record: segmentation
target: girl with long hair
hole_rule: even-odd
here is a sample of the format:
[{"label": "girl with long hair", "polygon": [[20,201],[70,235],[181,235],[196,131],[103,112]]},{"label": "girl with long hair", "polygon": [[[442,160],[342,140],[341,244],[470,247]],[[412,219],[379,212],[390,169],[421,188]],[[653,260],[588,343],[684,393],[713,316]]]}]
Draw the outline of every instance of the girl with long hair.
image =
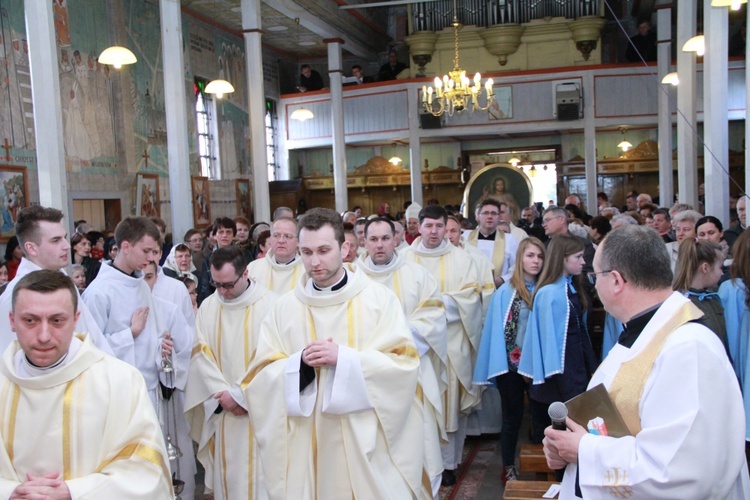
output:
[{"label": "girl with long hair", "polygon": [[522,375],[533,380],[529,390],[533,432],[532,442],[542,442],[544,430],[550,423],[547,411],[550,404],[556,401],[565,401],[585,391],[591,376],[599,365],[586,328],[586,313],[589,303],[582,285],[581,278],[584,262],[584,245],[581,239],[570,235],[556,235],[548,246],[545,266],[538,279],[533,298],[518,371]]},{"label": "girl with long hair", "polygon": [[721,246],[717,243],[706,239],[685,239],[679,244],[677,269],[673,285],[673,289],[682,293],[695,305],[705,313],[701,322],[716,334],[728,350],[724,309],[717,291],[718,285],[723,273],[722,266],[724,258]]},{"label": "girl with long hair", "polygon": [[101,265],[101,261],[91,258],[91,241],[84,235],[76,231],[71,237],[70,243],[71,245],[71,256],[72,264],[79,264],[84,268],[85,272],[87,285],[93,281],[97,275]]},{"label": "girl with long hair", "polygon": [[524,412],[524,399],[528,384],[524,378],[518,374],[518,366],[532,300],[532,294],[545,259],[545,248],[541,241],[530,236],[519,243],[512,278],[495,292],[490,303],[477,356],[473,380],[475,385],[496,385],[499,391],[502,403],[502,427],[500,436],[504,471],[502,478],[503,483],[517,478],[518,472],[515,466],[515,454],[519,432]]},{"label": "girl with long hair", "polygon": [[[730,267],[730,275],[731,279],[721,284],[718,293],[724,308],[728,346],[733,365],[740,382],[745,403],[746,420],[750,425],[750,377],[747,370],[748,352],[750,345],[748,333],[750,329],[750,293],[748,293],[748,283],[750,283],[750,231],[744,230],[735,242],[732,248],[733,261]],[[748,425],[748,435],[750,439],[750,426]]]}]

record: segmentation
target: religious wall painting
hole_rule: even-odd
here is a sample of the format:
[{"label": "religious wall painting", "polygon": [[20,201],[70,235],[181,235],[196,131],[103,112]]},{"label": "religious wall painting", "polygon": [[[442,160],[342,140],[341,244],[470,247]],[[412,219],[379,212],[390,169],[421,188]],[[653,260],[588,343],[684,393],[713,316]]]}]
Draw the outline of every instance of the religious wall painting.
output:
[{"label": "religious wall painting", "polygon": [[136,215],[148,217],[160,217],[159,179],[157,175],[151,174],[139,173],[136,177],[137,181],[136,186]]},{"label": "religious wall painting", "polygon": [[15,225],[17,221],[18,212],[23,208],[27,206],[29,202],[27,169],[25,167],[1,165],[0,168],[0,184],[2,187],[2,206],[1,210],[2,218],[2,222],[0,226],[0,242],[6,242],[13,236],[15,236]]},{"label": "religious wall painting", "polygon": [[194,227],[198,228],[208,226],[212,222],[210,210],[209,178],[201,176],[192,176],[192,202],[194,223]]},{"label": "religious wall painting", "polygon": [[494,86],[493,90],[495,94],[495,100],[488,110],[488,119],[492,121],[495,120],[504,120],[513,118],[512,86]]},{"label": "religious wall painting", "polygon": [[250,189],[250,185],[249,180],[245,179],[235,179],[236,195],[236,211],[238,216],[241,216],[252,220],[252,209]]},{"label": "religious wall painting", "polygon": [[226,175],[242,175],[247,173],[246,167],[249,163],[249,157],[248,140],[249,136],[248,117],[247,113],[232,103],[222,100],[217,102],[219,148],[222,172]]},{"label": "religious wall painting", "polygon": [[517,221],[520,217],[520,213],[523,208],[530,206],[532,198],[532,185],[526,174],[520,169],[502,164],[493,164],[482,168],[473,174],[464,191],[462,210],[464,216],[476,223],[475,208],[478,202],[487,198],[493,198],[505,203],[511,208],[511,221]]}]

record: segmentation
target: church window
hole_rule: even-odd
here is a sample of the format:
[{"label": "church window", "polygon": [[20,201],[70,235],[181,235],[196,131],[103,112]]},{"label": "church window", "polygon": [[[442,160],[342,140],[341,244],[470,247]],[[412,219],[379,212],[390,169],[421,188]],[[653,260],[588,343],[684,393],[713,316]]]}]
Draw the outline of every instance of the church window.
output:
[{"label": "church window", "polygon": [[266,152],[267,162],[268,180],[273,181],[277,179],[279,165],[277,159],[278,152],[277,149],[277,125],[276,102],[268,98],[266,101],[265,123],[266,141]]},{"label": "church window", "polygon": [[217,180],[221,178],[221,174],[218,143],[216,139],[218,137],[216,121],[216,105],[212,95],[204,92],[207,80],[196,77],[194,86],[195,100],[196,127],[198,142],[198,155],[200,167],[200,175],[208,178],[212,180]]}]

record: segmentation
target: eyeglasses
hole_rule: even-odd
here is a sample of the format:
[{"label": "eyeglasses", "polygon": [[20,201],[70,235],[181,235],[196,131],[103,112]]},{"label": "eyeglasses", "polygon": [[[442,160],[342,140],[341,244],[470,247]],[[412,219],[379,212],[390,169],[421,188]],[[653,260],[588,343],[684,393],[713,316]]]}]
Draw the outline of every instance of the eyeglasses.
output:
[{"label": "eyeglasses", "polygon": [[548,223],[552,220],[556,219],[557,218],[563,218],[563,216],[558,216],[555,216],[543,219],[542,222],[543,225]]},{"label": "eyeglasses", "polygon": [[480,212],[480,216],[488,217],[490,216],[494,216],[496,217],[500,215],[500,213],[498,212],[491,212],[483,211],[485,212]]},{"label": "eyeglasses", "polygon": [[228,283],[218,283],[212,280],[209,281],[209,284],[213,287],[217,289],[221,289],[221,288],[229,290],[230,289],[234,288],[234,287],[239,281],[242,277],[242,275],[240,275],[234,282]]},{"label": "eyeglasses", "polygon": [[296,236],[292,234],[282,233],[273,233],[271,236],[275,239],[280,240],[282,239],[290,241],[296,238]]},{"label": "eyeglasses", "polygon": [[614,271],[615,270],[604,270],[606,271],[594,272],[588,272],[586,273],[588,280],[589,281],[591,285],[595,285],[597,280],[597,275],[600,274],[610,273]]}]

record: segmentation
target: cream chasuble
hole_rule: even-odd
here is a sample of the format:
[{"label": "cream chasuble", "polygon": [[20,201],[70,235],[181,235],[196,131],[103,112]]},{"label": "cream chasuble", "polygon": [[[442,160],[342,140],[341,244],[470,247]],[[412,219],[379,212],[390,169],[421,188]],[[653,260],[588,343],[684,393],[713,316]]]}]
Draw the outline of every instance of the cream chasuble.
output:
[{"label": "cream chasuble", "polygon": [[289,291],[293,290],[297,281],[305,272],[302,260],[298,254],[292,263],[288,264],[278,264],[274,256],[269,252],[264,258],[255,260],[249,263],[247,267],[249,276],[268,289],[280,296]]},{"label": "cream chasuble", "polygon": [[474,262],[478,273],[479,280],[479,284],[478,288],[482,303],[482,314],[483,322],[487,315],[487,311],[492,297],[496,289],[494,279],[492,263],[483,252],[476,247],[461,241],[461,248],[468,253]]},{"label": "cream chasuble", "polygon": [[444,395],[447,385],[445,366],[447,359],[447,338],[445,310],[441,295],[436,282],[422,266],[406,261],[402,254],[394,254],[392,261],[388,265],[376,266],[366,252],[357,263],[369,278],[387,287],[397,295],[407,319],[420,355],[420,371],[417,394],[424,407],[425,441],[425,469],[430,479],[443,472],[443,462],[440,447],[446,439],[444,427]]},{"label": "cream chasuble", "polygon": [[[237,299],[225,300],[217,293],[212,294],[202,304],[197,313],[195,342],[193,346],[185,400],[186,416],[191,426],[190,433],[199,446],[197,455],[206,470],[205,479],[206,488],[214,493],[215,499],[267,499],[254,431],[248,415],[236,416],[226,409],[215,415],[218,404],[214,394],[228,390],[234,399],[246,409],[249,409],[240,389],[240,383],[255,355],[261,322],[276,300],[276,295],[258,283],[254,283]],[[257,400],[262,408],[265,402]]]},{"label": "cream chasuble", "polygon": [[[422,498],[425,491],[429,491],[429,479],[423,475],[423,415],[415,397],[419,367],[419,357],[398,298],[385,287],[370,280],[355,265],[347,272],[347,284],[336,292],[315,291],[308,277],[300,278],[293,293],[282,296],[263,322],[257,354],[243,383],[246,400],[264,402],[249,408],[261,453],[269,496],[274,499],[314,499],[329,500]],[[312,340],[329,338],[339,345],[337,365],[315,368],[315,379],[300,393],[300,364],[302,351]]]},{"label": "cream chasuble", "polygon": [[[502,277],[505,282],[509,281],[512,276],[516,253],[517,253],[518,243],[513,236],[497,229],[495,235],[495,239],[492,248],[492,256],[491,260],[493,267],[493,275],[496,277]],[[478,247],[479,243],[478,236],[479,230],[474,228],[468,235],[466,241],[470,246]],[[492,241],[482,240],[492,244]]]},{"label": "cream chasuble", "polygon": [[447,368],[448,384],[446,395],[446,432],[457,432],[459,413],[469,414],[480,401],[480,388],[472,384],[473,369],[480,341],[483,321],[480,297],[478,293],[478,273],[471,257],[464,251],[445,241],[437,250],[426,250],[421,245],[421,237],[418,236],[404,256],[406,260],[424,266],[437,282],[446,303],[448,358]]},{"label": "cream chasuble", "polygon": [[[710,330],[697,323],[682,324],[670,334],[664,330],[672,323],[680,324],[694,316],[688,310],[695,307],[678,292],[674,292],[660,307],[630,349],[616,343],[591,379],[589,389],[602,383],[611,391],[615,384],[624,387],[642,387],[637,416],[625,415],[626,422],[637,421],[640,429],[635,436],[619,438],[585,435],[578,446],[578,465],[569,464],[565,472],[560,499],[575,498],[576,472],[585,499],[637,498],[689,498],[750,499],[750,483],[745,455],[745,428],[744,408],[737,379],[722,344]],[[665,333],[669,334],[649,369],[629,370],[632,381],[618,381],[622,369],[646,356]]]},{"label": "cream chasuble", "polygon": [[162,434],[141,375],[136,369],[96,349],[86,334],[81,334],[82,342],[74,338],[69,354],[73,358],[41,375],[22,377],[24,356],[15,340],[4,353],[0,365],[0,496],[7,499],[13,490],[26,479],[26,474],[41,475],[60,472],[74,499],[151,499],[170,500],[174,498]]}]

